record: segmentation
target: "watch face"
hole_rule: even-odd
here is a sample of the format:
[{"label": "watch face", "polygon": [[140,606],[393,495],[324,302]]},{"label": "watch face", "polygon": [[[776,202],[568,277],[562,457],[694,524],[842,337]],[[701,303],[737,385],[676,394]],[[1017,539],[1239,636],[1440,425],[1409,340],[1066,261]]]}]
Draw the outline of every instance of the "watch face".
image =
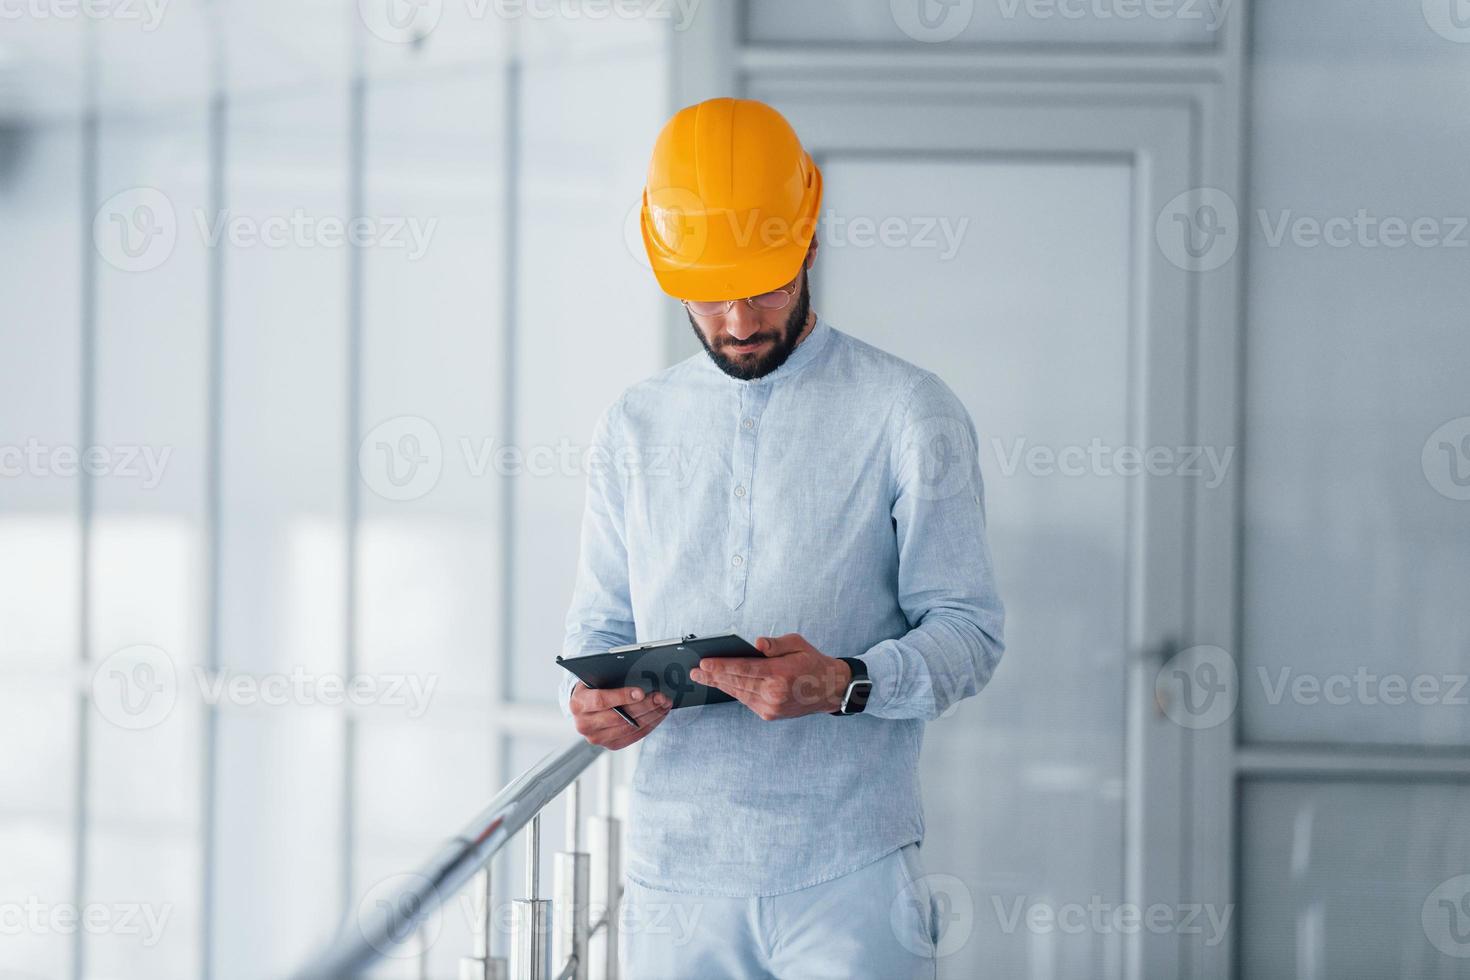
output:
[{"label": "watch face", "polygon": [[847,714],[856,713],[864,708],[874,683],[867,679],[859,679],[851,682],[849,686],[843,701],[842,711]]}]

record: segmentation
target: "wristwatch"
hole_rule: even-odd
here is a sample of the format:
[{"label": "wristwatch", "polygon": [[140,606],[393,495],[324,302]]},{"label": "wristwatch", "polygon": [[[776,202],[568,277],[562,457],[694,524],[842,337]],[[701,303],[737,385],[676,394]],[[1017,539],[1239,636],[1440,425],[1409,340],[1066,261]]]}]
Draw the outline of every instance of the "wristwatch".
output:
[{"label": "wristwatch", "polygon": [[863,712],[873,687],[873,681],[869,679],[865,663],[857,658],[839,658],[851,668],[851,679],[842,698],[841,707],[830,714],[842,716],[853,715]]}]

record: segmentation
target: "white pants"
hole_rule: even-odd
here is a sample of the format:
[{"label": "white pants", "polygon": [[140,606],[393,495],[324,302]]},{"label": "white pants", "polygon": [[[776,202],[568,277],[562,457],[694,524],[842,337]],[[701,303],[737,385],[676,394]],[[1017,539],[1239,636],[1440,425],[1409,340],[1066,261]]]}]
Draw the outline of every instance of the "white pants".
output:
[{"label": "white pants", "polygon": [[785,980],[841,980],[870,977],[886,980],[934,980],[936,973],[935,942],[937,917],[915,844],[911,844],[845,876],[790,893],[766,897],[736,898],[687,895],[646,888],[627,880],[619,916],[623,980],[735,980],[775,977]]}]

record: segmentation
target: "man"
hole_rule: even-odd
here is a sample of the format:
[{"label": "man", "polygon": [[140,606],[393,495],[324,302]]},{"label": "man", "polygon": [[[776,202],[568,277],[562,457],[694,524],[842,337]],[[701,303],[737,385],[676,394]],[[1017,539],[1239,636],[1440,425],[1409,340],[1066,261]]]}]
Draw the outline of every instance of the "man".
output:
[{"label": "man", "polygon": [[815,316],[809,296],[822,177],[784,117],[759,102],[719,98],[678,112],[658,136],[641,212],[645,245],[661,288],[684,302],[703,352],[629,389],[602,417],[596,431],[576,584],[563,654],[573,657],[639,641],[732,630],[754,640],[763,657],[705,660],[691,679],[725,690],[739,702],[671,710],[666,696],[632,688],[593,691],[567,678],[561,701],[587,740],[614,750],[643,742],[632,786],[622,945],[626,975],[631,979],[933,977],[937,921],[916,852],[924,833],[917,768],[924,724],[986,685],[1002,652],[1003,611],[992,582],[975,430],[962,404],[937,377],[840,332]]}]

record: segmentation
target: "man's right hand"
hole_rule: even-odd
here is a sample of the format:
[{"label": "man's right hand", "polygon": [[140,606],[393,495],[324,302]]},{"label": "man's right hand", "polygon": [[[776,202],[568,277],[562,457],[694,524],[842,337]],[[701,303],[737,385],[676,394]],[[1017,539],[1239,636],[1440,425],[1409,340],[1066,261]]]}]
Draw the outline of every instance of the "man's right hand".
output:
[{"label": "man's right hand", "polygon": [[[569,704],[578,732],[590,743],[612,750],[622,749],[642,739],[667,717],[671,703],[666,695],[658,692],[649,697],[640,687],[593,690],[579,682],[572,691]],[[639,723],[636,729],[614,711],[613,707],[621,707]]]}]

